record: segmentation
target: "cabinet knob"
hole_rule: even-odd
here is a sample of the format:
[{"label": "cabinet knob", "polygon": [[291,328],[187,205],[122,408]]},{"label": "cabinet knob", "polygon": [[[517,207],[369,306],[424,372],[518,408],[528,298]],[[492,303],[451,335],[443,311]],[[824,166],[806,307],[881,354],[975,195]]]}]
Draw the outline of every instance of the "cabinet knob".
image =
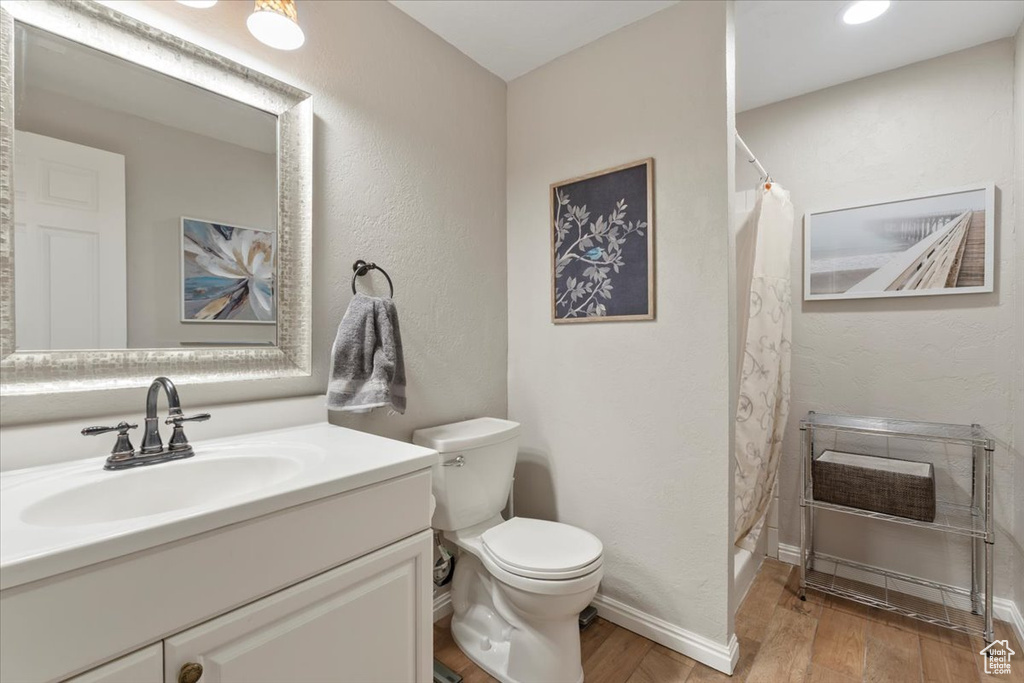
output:
[{"label": "cabinet knob", "polygon": [[203,668],[201,664],[193,662],[188,662],[181,667],[178,676],[178,683],[197,683],[203,675]]}]

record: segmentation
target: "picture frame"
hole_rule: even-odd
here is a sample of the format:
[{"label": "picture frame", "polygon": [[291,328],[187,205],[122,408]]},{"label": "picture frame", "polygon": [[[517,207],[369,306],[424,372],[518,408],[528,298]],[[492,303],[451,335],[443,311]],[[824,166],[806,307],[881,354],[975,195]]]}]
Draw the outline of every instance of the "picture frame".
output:
[{"label": "picture frame", "polygon": [[809,301],[982,293],[994,292],[995,194],[994,183],[989,182],[874,202],[806,212],[804,219],[804,300]]},{"label": "picture frame", "polygon": [[[180,222],[180,273],[180,321],[184,323],[209,324],[242,324],[277,325],[277,233],[272,230],[240,226],[212,220],[182,216]],[[243,254],[242,263],[238,262],[237,253]]]},{"label": "picture frame", "polygon": [[649,157],[553,183],[549,187],[551,314],[553,324],[567,324],[591,322],[645,321],[655,319],[654,159]]}]

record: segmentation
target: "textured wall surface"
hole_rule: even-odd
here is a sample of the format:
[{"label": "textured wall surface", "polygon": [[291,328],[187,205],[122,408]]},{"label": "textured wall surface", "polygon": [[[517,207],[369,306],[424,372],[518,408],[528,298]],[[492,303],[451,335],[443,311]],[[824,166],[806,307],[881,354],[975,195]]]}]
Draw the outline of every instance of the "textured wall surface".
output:
[{"label": "textured wall surface", "polygon": [[[477,415],[505,416],[506,409],[505,84],[393,6],[380,2],[309,2],[298,5],[307,44],[295,52],[278,52],[255,41],[244,25],[252,4],[225,1],[208,10],[195,10],[173,2],[111,3],[143,20],[312,93],[315,116],[314,181],[313,376],[305,379],[245,382],[182,388],[182,399],[192,404],[211,404],[320,393],[326,390],[329,354],[338,322],[350,298],[351,263],[360,258],[381,263],[396,282],[409,382],[409,410],[404,417],[379,414],[338,419],[342,424],[398,438],[408,438],[414,428]],[[5,424],[116,413],[134,416],[142,409],[143,392],[135,390],[33,398],[5,398],[0,406]],[[382,292],[383,277],[372,276],[360,286]]]},{"label": "textured wall surface", "polygon": [[[801,227],[803,213],[993,181],[996,185],[996,285],[992,294],[814,302],[802,302],[802,240],[796,238],[793,248],[793,338],[792,403],[780,480],[780,543],[798,545],[799,420],[809,410],[899,417],[945,422],[980,422],[1000,440],[996,464],[997,543],[996,596],[1010,596],[1021,568],[1010,530],[1023,493],[1014,489],[1014,468],[1021,455],[1006,450],[1024,417],[1012,404],[1013,376],[1009,360],[1020,353],[1021,337],[1014,334],[1014,312],[1022,303],[1014,282],[1021,267],[1013,223],[1013,42],[1006,39],[739,114],[736,128],[776,179],[791,192]],[[964,543],[929,532],[847,518],[823,518],[822,541],[841,554],[940,580],[966,583]],[[740,169],[739,188],[756,183],[747,169]]]},{"label": "textured wall surface", "polygon": [[[728,604],[731,564],[729,478],[729,192],[732,153],[726,77],[728,6],[724,3],[687,2],[672,7],[577,50],[510,83],[508,101],[509,415],[523,424],[516,488],[518,514],[566,521],[594,532],[606,546],[603,594],[723,644],[730,635]],[[551,323],[549,183],[646,157],[654,156],[657,321],[613,322],[556,326]]]},{"label": "textured wall surface", "polygon": [[1017,31],[1015,42],[1014,109],[1015,131],[1015,159],[1014,163],[1015,181],[1013,200],[1015,214],[1016,280],[1014,292],[1015,325],[1013,338],[1016,339],[1014,375],[1016,384],[1013,407],[1014,423],[1013,445],[1015,510],[1013,541],[1017,555],[1017,566],[1014,598],[1019,612],[1024,613],[1024,340],[1024,264],[1024,23]]},{"label": "textured wall surface", "polygon": [[[0,471],[45,465],[79,459],[108,456],[115,441],[114,435],[83,439],[79,431],[87,424],[113,425],[123,418],[122,413],[92,417],[87,422],[81,418],[45,423],[29,423],[13,426],[5,425],[0,431]],[[257,430],[264,431],[283,429],[324,421],[323,395],[310,395],[243,403],[208,405],[189,402],[184,406],[188,414],[210,412],[214,417],[209,421],[189,424],[186,432],[189,439],[194,442],[254,432],[254,414],[259,416]],[[138,447],[141,441],[140,430],[131,431],[131,440]],[[168,438],[170,428],[162,426],[164,439]]]}]

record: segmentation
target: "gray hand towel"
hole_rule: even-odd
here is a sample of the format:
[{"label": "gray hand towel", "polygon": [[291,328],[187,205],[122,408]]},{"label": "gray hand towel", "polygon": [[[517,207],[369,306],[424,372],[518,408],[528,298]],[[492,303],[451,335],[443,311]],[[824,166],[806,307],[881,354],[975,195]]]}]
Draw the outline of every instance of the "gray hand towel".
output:
[{"label": "gray hand towel", "polygon": [[327,407],[331,410],[366,412],[378,407],[389,406],[399,413],[404,413],[406,405],[404,361],[396,307],[391,298],[371,297],[356,293],[340,323],[332,352],[332,371],[327,394]]}]

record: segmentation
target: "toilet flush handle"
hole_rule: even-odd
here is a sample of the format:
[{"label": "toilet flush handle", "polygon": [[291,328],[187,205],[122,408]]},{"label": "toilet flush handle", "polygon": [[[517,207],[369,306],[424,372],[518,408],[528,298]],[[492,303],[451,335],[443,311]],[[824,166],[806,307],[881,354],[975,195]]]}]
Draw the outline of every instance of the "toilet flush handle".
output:
[{"label": "toilet flush handle", "polygon": [[465,464],[465,460],[463,455],[458,455],[458,456],[450,460],[443,462],[443,466],[448,467],[463,467]]}]

